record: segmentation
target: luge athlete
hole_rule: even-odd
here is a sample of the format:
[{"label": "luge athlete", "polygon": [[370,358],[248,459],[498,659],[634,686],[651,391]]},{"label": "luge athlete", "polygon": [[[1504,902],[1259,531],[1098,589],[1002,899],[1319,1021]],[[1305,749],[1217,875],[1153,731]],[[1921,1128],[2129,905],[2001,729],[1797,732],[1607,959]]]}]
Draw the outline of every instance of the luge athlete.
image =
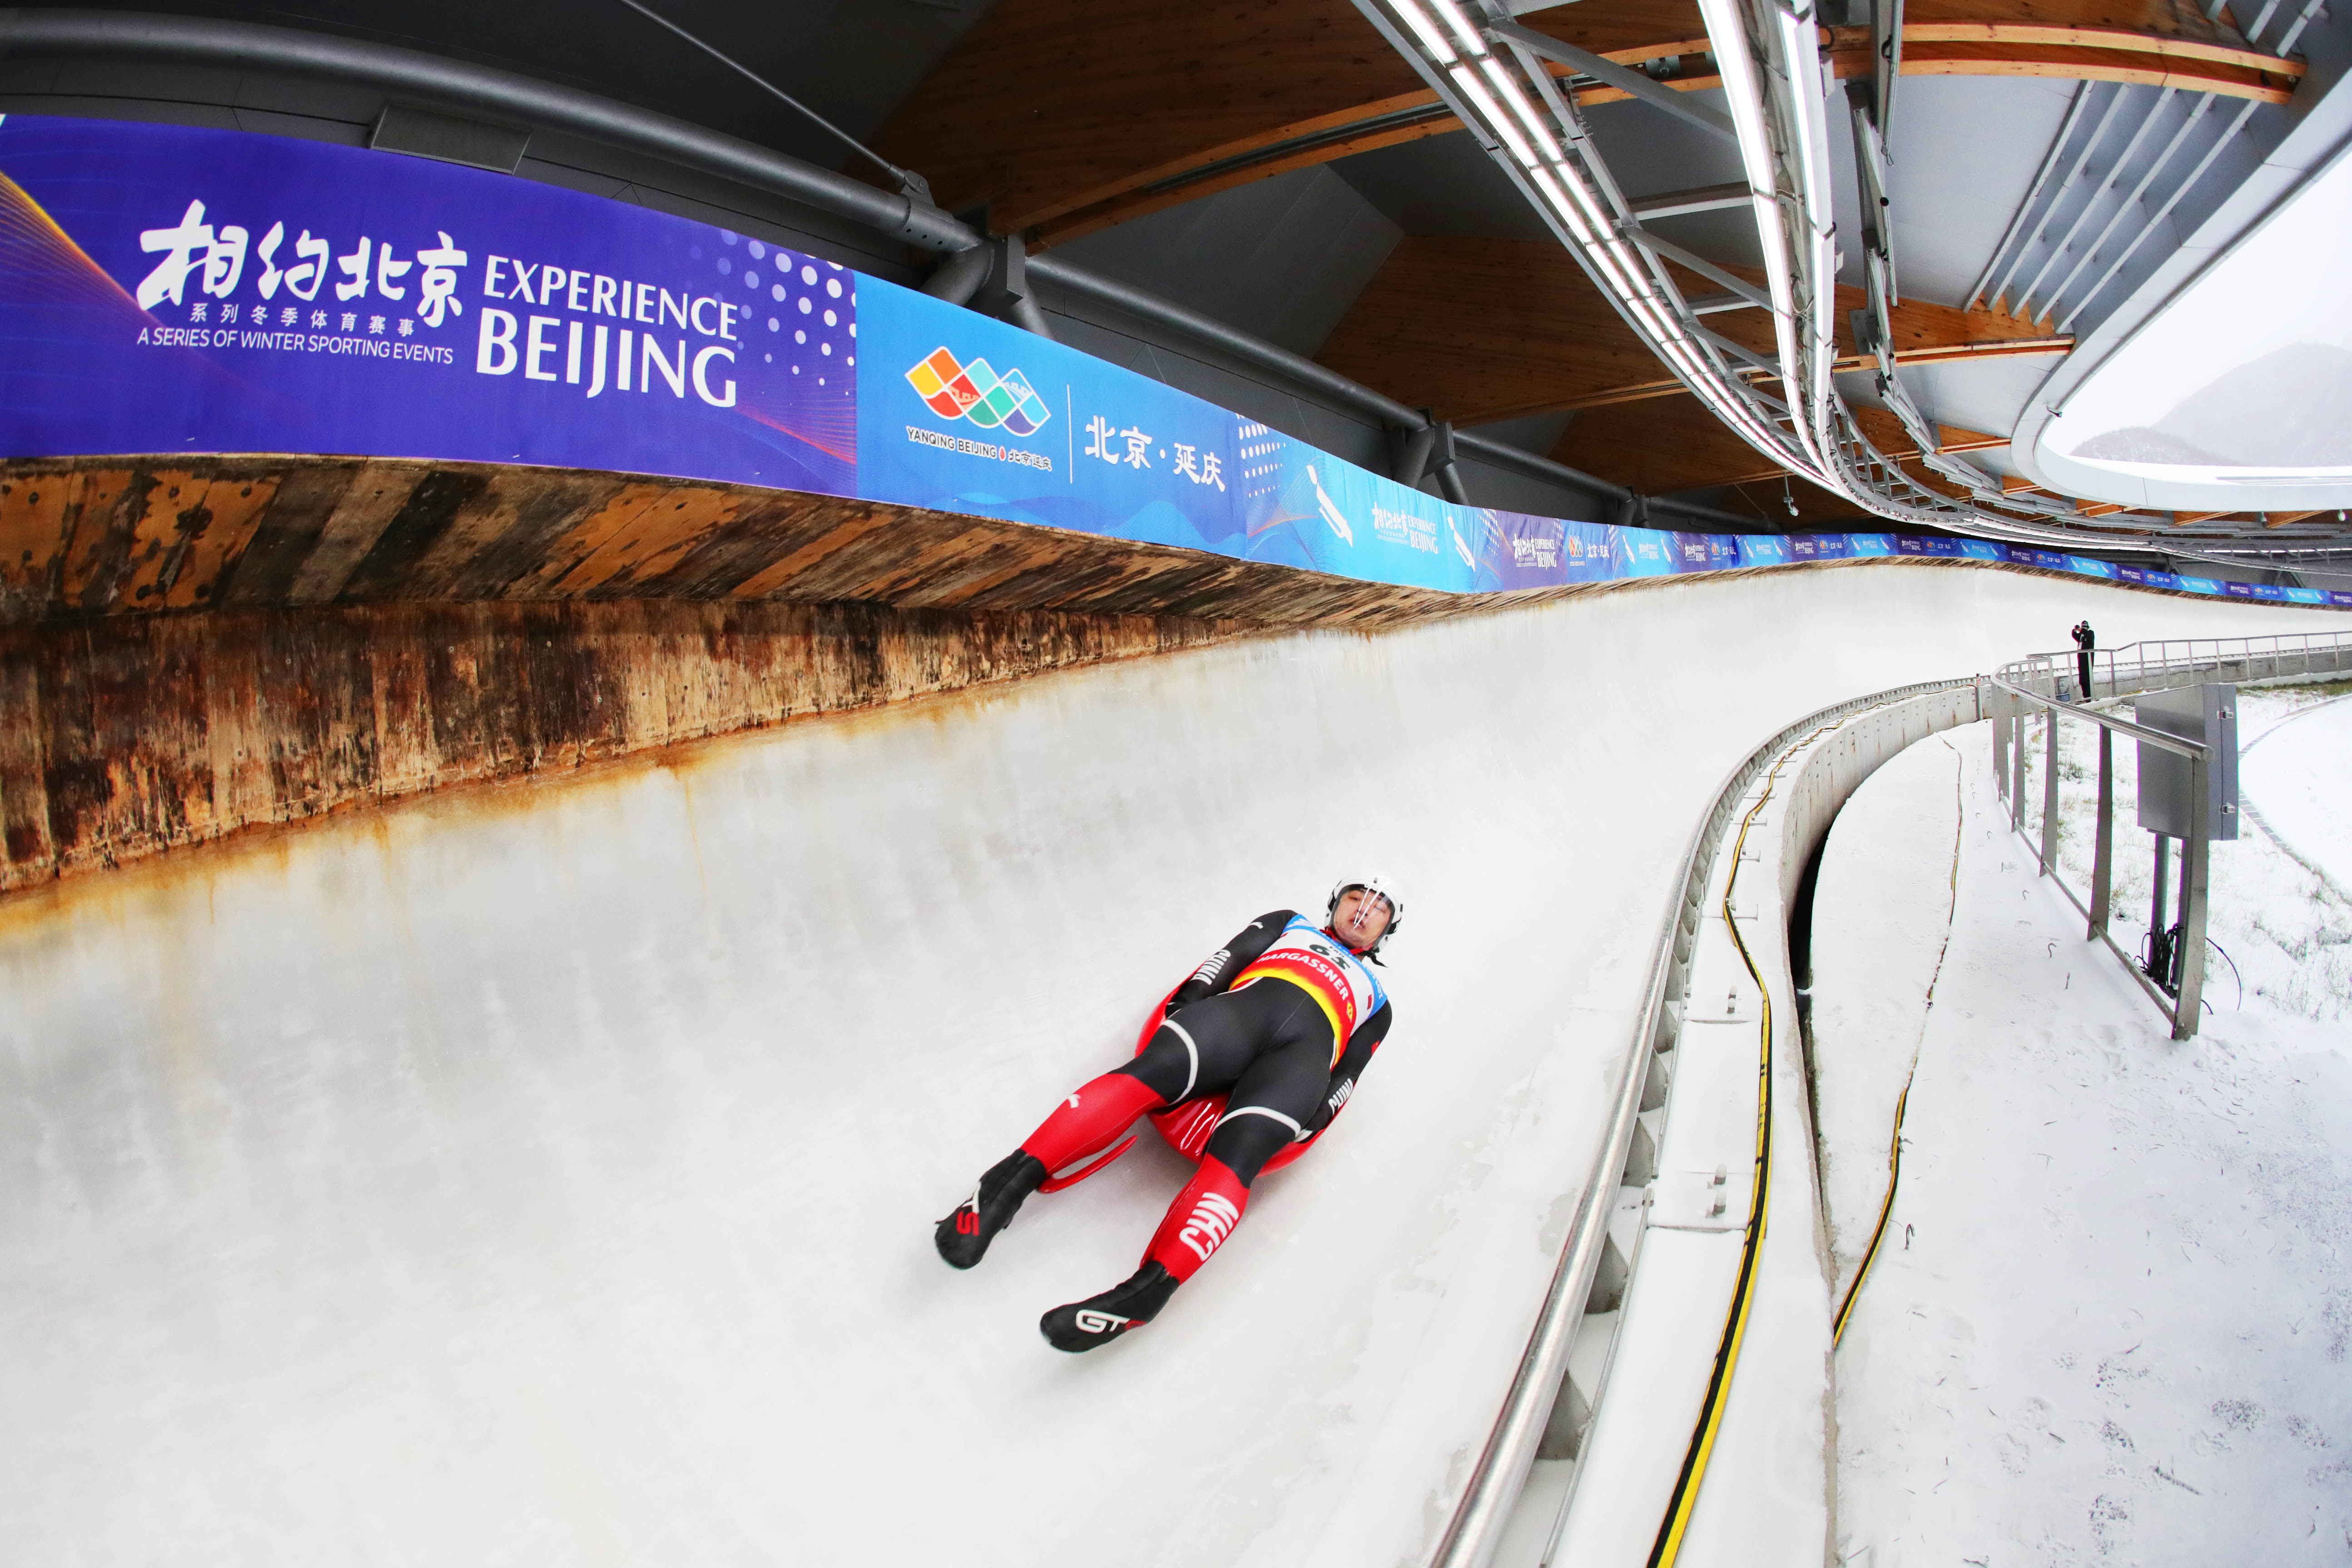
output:
[{"label": "luge athlete", "polygon": [[1392,1008],[1373,970],[1379,949],[1402,921],[1402,901],[1392,882],[1375,874],[1336,886],[1320,926],[1286,909],[1262,915],[1211,957],[1171,995],[1162,1022],[1133,1060],[1078,1088],[1015,1151],[983,1174],[971,1196],[938,1225],[935,1240],[941,1258],[959,1269],[973,1267],[1025,1199],[1055,1173],[1081,1167],[1111,1147],[1139,1118],[1223,1093],[1227,1107],[1208,1138],[1196,1174],[1175,1197],[1134,1276],[1108,1291],[1045,1314],[1040,1330],[1055,1349],[1087,1351],[1150,1322],[1237,1226],[1257,1174],[1283,1150],[1315,1140],[1344,1104],[1392,1024]]}]

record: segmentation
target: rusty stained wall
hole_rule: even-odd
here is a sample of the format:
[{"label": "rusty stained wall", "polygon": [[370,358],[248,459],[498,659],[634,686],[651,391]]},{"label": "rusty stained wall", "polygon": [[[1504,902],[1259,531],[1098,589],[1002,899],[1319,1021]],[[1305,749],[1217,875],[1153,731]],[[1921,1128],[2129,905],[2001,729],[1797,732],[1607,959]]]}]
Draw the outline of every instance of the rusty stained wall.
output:
[{"label": "rusty stained wall", "polygon": [[738,730],[1279,628],[1382,626],[1591,593],[1635,591],[1643,583],[1468,596],[1385,585],[1012,522],[793,492],[583,471],[378,459],[268,457],[0,461],[0,892],[265,825],[454,784],[530,774]]},{"label": "rusty stained wall", "polygon": [[[268,825],[457,784],[533,774],[810,715],[843,711],[1109,659],[1163,653],[1237,635],[1233,625],[1161,617],[894,609],[875,605],[719,604],[639,600],[614,603],[401,605],[107,616],[0,629],[0,892]],[[125,552],[121,581],[172,600],[204,563],[201,534],[188,545]]]},{"label": "rusty stained wall", "polygon": [[1271,626],[1383,625],[1461,612],[1464,598],[1016,522],[806,493],[579,470],[311,457],[17,458],[0,463],[0,625],[184,609],[490,600],[534,602],[644,598],[708,602],[856,602],[907,607],[1060,611],[1234,620]]},{"label": "rusty stained wall", "polygon": [[295,456],[8,459],[0,475],[0,892],[229,834],[425,790],[566,767],[725,732],[1283,626],[1391,624],[1472,607],[1458,598],[1005,521],[789,491],[580,470]]}]

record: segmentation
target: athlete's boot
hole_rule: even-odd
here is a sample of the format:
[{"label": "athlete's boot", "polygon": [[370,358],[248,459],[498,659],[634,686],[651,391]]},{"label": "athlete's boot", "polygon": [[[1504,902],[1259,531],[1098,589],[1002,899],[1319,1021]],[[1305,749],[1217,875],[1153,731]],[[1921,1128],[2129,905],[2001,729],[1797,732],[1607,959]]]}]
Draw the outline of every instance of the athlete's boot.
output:
[{"label": "athlete's boot", "polygon": [[1181,1281],[1159,1262],[1146,1262],[1138,1272],[1121,1284],[1085,1300],[1054,1309],[1040,1320],[1041,1333],[1055,1349],[1074,1353],[1091,1350],[1151,1321],[1163,1309]]},{"label": "athlete's boot", "polygon": [[970,1268],[981,1260],[995,1235],[1004,1228],[1024,1200],[1043,1184],[1048,1173],[1043,1163],[1024,1151],[1017,1151],[985,1172],[971,1196],[938,1223],[934,1239],[939,1253],[952,1268]]}]

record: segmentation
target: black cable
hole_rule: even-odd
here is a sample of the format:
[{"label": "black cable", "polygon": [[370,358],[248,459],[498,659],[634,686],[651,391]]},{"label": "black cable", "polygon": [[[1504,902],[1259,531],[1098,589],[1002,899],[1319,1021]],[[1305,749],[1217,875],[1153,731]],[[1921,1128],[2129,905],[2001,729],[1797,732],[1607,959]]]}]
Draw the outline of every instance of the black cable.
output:
[{"label": "black cable", "polygon": [[2230,964],[2238,985],[2237,1009],[2242,1011],[2243,990],[2242,978],[2233,961],[2222,947],[2209,935],[2206,940]]},{"label": "black cable", "polygon": [[887,161],[812,109],[711,45],[636,0],[619,0],[622,5],[658,25],[748,79],[847,146],[890,174],[905,194],[919,195],[928,203],[931,198],[927,184],[920,177]]}]

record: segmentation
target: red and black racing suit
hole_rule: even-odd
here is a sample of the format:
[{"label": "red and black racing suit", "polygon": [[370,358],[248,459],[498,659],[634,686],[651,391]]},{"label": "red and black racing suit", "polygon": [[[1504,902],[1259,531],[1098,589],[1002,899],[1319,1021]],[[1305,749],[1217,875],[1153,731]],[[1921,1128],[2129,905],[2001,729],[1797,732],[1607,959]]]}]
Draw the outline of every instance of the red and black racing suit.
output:
[{"label": "red and black racing suit", "polygon": [[1286,1146],[1318,1137],[1346,1100],[1390,1028],[1393,1009],[1362,958],[1332,934],[1286,910],[1259,917],[1199,968],[1173,994],[1164,1021],[1134,1059],[1072,1093],[1021,1146],[1050,1173],[1064,1171],[1111,1146],[1139,1116],[1224,1092],[1228,1106],[1208,1141],[1197,1173],[1175,1199],[1146,1254],[1181,1281],[1190,1278],[1238,1224],[1251,1185],[1266,1163]]}]

